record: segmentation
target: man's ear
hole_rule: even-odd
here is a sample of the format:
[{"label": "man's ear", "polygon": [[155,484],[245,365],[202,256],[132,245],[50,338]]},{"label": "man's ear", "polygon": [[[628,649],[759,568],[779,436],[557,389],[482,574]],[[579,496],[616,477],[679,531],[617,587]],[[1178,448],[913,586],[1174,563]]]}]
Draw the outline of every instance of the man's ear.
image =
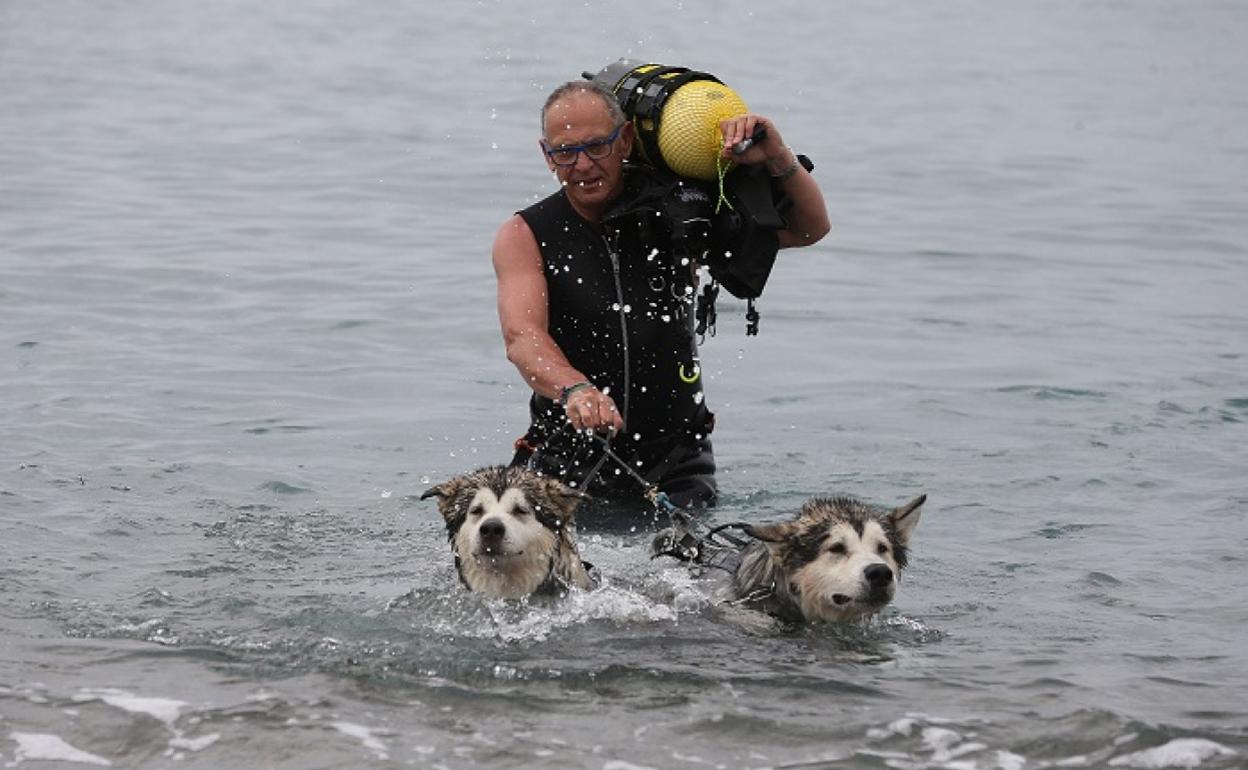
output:
[{"label": "man's ear", "polygon": [[544,138],[539,138],[538,142],[540,150],[549,170],[553,173],[556,173],[557,169],[556,165],[554,164],[547,151],[547,146]]},{"label": "man's ear", "polygon": [[635,131],[633,122],[627,119],[625,123],[621,128],[620,135],[617,140],[620,144],[619,149],[621,153],[621,157],[625,159],[630,157],[635,138]]},{"label": "man's ear", "polygon": [[920,518],[922,507],[926,500],[926,495],[921,495],[902,506],[892,510],[889,515],[889,519],[897,533],[898,539],[902,545],[907,545],[911,535]]}]

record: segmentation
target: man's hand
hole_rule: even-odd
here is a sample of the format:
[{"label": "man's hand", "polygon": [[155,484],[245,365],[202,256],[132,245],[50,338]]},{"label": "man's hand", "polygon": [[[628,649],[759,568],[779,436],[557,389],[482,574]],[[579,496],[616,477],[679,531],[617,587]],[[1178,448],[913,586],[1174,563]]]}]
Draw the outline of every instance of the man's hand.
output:
[{"label": "man's hand", "polygon": [[566,415],[575,429],[580,430],[605,431],[613,436],[624,428],[624,422],[612,398],[595,387],[590,386],[576,390],[568,398],[565,408]]},{"label": "man's hand", "polygon": [[[770,171],[772,165],[787,164],[792,158],[792,154],[786,146],[775,125],[768,118],[754,114],[747,114],[719,121],[724,143],[721,156],[746,166],[768,161]],[[766,134],[761,140],[739,155],[733,153],[733,148],[745,139],[753,137],[755,131],[760,126],[766,129]],[[771,173],[778,173],[781,169],[775,169]]]},{"label": "man's hand", "polygon": [[[773,183],[781,185],[793,204],[785,214],[786,228],[777,232],[780,248],[808,246],[820,240],[830,231],[831,226],[822,194],[813,177],[807,173],[791,150],[787,147],[774,123],[768,118],[755,114],[747,114],[719,121],[724,143],[721,156],[743,165],[763,164]],[[758,127],[767,129],[762,139],[738,155],[733,152],[733,147],[747,138],[751,138]]]}]

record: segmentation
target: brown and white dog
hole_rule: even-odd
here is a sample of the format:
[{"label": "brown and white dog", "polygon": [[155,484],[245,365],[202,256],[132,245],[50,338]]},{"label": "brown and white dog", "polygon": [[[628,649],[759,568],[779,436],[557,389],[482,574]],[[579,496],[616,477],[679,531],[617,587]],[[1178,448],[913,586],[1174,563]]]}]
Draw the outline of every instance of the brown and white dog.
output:
[{"label": "brown and white dog", "polygon": [[520,467],[491,466],[452,479],[426,490],[420,498],[437,497],[461,581],[471,590],[496,598],[515,599],[538,593],[562,593],[570,587],[589,589],[593,584],[585,563],[580,558],[573,537],[575,509],[586,496],[553,479]]},{"label": "brown and white dog", "polygon": [[728,571],[731,579],[716,593],[718,601],[760,610],[786,621],[848,621],[876,614],[893,600],[901,570],[907,566],[909,542],[926,499],[925,494],[898,508],[890,509],[847,498],[816,498],[807,502],[793,519],[777,523],[734,525],[755,540],[746,544],[734,538],[693,537],[678,520],[673,529],[660,534],[655,543],[656,555],[670,555]]}]

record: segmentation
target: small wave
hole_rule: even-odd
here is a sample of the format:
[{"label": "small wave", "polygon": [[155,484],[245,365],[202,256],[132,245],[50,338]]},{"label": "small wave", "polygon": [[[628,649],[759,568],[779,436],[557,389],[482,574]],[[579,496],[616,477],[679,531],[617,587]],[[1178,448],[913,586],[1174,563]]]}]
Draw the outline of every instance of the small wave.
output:
[{"label": "small wave", "polygon": [[1074,523],[1066,524],[1051,523],[1034,531],[1034,534],[1045,539],[1063,539],[1087,529],[1094,528],[1096,525]]},{"label": "small wave", "polygon": [[293,485],[277,480],[272,480],[259,485],[258,489],[284,495],[289,494],[299,494],[308,493],[312,491],[311,489]]},{"label": "small wave", "polygon": [[1115,767],[1150,768],[1196,768],[1211,758],[1235,756],[1234,751],[1213,741],[1197,738],[1183,738],[1173,740],[1161,746],[1115,757],[1109,760],[1109,765]]},{"label": "small wave", "polygon": [[[434,599],[445,611],[429,621],[429,627],[437,633],[464,638],[491,639],[507,643],[538,643],[546,641],[553,632],[598,621],[633,624],[671,623],[677,621],[678,613],[676,607],[658,603],[639,591],[623,586],[605,585],[591,591],[571,590],[566,596],[553,600],[541,596],[515,601],[492,599],[465,593],[456,607],[447,607],[445,603]],[[432,596],[409,603],[412,607],[427,606]]]},{"label": "small wave", "polygon": [[52,734],[11,732],[10,737],[17,745],[13,764],[16,765],[28,760],[41,761],[60,761],[101,766],[111,766],[112,764],[108,759],[77,749],[58,736]]},{"label": "small wave", "polygon": [[1038,400],[1104,399],[1109,395],[1102,391],[1051,386],[1029,385],[1015,385],[998,388],[997,392],[1007,394],[1017,394],[1028,395]]},{"label": "small wave", "polygon": [[182,701],[165,698],[144,697],[133,695],[125,690],[111,689],[84,689],[70,698],[74,703],[84,703],[98,701],[127,712],[149,716],[161,722],[171,729],[180,716],[181,712],[188,704]]}]

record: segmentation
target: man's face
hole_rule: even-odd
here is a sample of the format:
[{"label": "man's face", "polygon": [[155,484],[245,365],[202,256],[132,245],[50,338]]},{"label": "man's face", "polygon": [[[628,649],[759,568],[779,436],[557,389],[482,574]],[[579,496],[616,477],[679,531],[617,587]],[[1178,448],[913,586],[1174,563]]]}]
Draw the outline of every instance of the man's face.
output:
[{"label": "man's face", "polygon": [[548,166],[564,186],[570,201],[579,214],[596,220],[618,192],[623,174],[623,160],[632,149],[632,123],[624,123],[610,148],[610,154],[600,159],[590,158],[588,152],[578,152],[573,165],[557,165],[545,151],[578,146],[609,139],[617,128],[608,109],[599,96],[592,92],[573,91],[547,109],[543,150]]}]

